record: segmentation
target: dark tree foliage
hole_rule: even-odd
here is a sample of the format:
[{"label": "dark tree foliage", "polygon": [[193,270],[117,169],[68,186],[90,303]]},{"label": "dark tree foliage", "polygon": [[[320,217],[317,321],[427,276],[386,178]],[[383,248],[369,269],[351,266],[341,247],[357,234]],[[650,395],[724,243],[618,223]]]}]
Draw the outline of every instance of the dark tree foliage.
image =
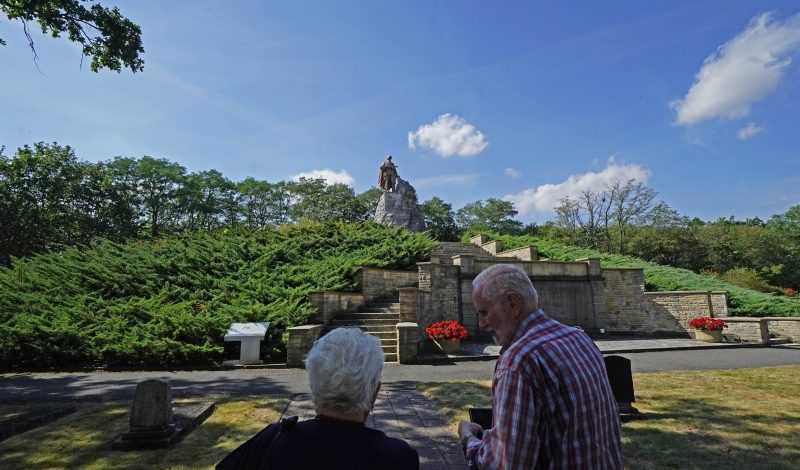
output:
[{"label": "dark tree foliage", "polygon": [[454,219],[455,216],[452,207],[452,205],[437,197],[433,197],[420,205],[420,210],[424,217],[426,228],[435,239],[441,241],[459,241],[459,230]]},{"label": "dark tree foliage", "polygon": [[70,147],[39,142],[32,148],[25,146],[19,149],[13,158],[7,158],[0,153],[0,264],[8,264],[12,256],[27,256],[44,251],[58,249],[66,246],[89,243],[93,238],[100,237],[116,240],[123,240],[136,234],[133,209],[125,200],[125,190],[108,177],[103,165],[79,161]]},{"label": "dark tree foliage", "polygon": [[[144,53],[139,26],[123,16],[117,8],[106,8],[89,0],[0,0],[0,10],[11,20],[21,21],[35,60],[37,57],[34,43],[28,28],[30,22],[37,22],[44,33],[56,38],[65,33],[69,40],[81,44],[83,57],[91,57],[90,69],[95,73],[104,68],[120,72],[122,67],[128,67],[133,73],[143,70],[144,62],[140,56]],[[4,41],[0,38],[0,45],[5,45]]]}]

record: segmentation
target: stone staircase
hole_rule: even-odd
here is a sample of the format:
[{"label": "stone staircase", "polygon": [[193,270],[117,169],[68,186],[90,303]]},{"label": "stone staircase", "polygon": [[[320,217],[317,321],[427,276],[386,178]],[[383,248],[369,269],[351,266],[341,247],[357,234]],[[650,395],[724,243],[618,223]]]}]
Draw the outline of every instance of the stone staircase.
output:
[{"label": "stone staircase", "polygon": [[439,242],[436,248],[433,249],[431,253],[431,258],[438,258],[442,264],[452,264],[452,256],[459,255],[472,255],[478,257],[492,257],[492,254],[482,248],[481,247],[471,243],[453,242]]},{"label": "stone staircase", "polygon": [[[357,327],[370,334],[380,339],[386,362],[398,362],[398,336],[397,325],[400,321],[400,312],[399,293],[395,290],[391,292],[385,292],[386,297],[368,303],[360,308],[355,312],[343,312],[335,313],[333,318],[322,328],[321,335],[326,334],[333,329],[340,327]],[[492,258],[491,253],[472,243],[450,242],[439,242],[438,246],[433,249],[430,256],[432,260],[436,259],[439,263],[452,265],[452,256],[459,255],[470,255],[482,258]]]},{"label": "stone staircase", "polygon": [[369,303],[356,312],[348,313],[337,313],[332,321],[323,329],[323,335],[331,330],[340,327],[357,327],[370,334],[379,338],[384,354],[385,362],[397,362],[397,325],[400,321],[400,306],[396,293],[393,298],[387,298]]}]

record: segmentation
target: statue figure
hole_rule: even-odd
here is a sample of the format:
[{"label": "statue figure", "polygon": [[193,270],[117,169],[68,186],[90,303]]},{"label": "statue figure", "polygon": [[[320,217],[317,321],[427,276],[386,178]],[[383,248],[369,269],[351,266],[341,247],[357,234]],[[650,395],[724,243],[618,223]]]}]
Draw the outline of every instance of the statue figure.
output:
[{"label": "statue figure", "polygon": [[386,159],[380,167],[378,185],[385,191],[390,191],[395,192],[397,183],[397,166],[392,161],[392,156],[388,155]]}]

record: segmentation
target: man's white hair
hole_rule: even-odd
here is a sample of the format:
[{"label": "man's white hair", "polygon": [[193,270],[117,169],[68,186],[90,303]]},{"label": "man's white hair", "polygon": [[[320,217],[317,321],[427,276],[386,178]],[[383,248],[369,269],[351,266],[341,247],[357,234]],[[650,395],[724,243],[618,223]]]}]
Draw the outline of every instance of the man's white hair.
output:
[{"label": "man's white hair", "polygon": [[356,328],[337,328],[317,340],[305,358],[305,362],[314,403],[318,413],[322,409],[332,409],[345,413],[368,412],[371,408],[373,398],[379,384],[384,361],[384,356],[379,339]]},{"label": "man's white hair", "polygon": [[532,309],[538,308],[538,293],[532,283],[527,273],[521,268],[516,265],[502,263],[493,265],[480,272],[473,281],[473,289],[476,291],[480,290],[482,297],[490,302],[496,301],[500,295],[509,292],[515,292],[521,296],[525,307]]}]

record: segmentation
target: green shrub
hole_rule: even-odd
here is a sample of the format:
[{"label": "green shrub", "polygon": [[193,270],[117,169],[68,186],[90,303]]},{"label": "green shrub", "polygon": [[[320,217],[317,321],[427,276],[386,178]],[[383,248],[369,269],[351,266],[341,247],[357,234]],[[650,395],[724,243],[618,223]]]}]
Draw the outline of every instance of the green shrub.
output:
[{"label": "green shrub", "polygon": [[0,369],[113,365],[140,365],[157,366],[208,363],[222,359],[224,334],[231,322],[270,321],[266,348],[281,355],[286,328],[305,323],[314,311],[307,301],[309,291],[354,289],[354,273],[361,266],[395,269],[414,269],[416,262],[426,259],[435,243],[425,235],[373,224],[304,223],[260,230],[223,230],[216,232],[197,232],[163,239],[120,244],[101,239],[91,246],[15,260],[10,268],[0,268]]}]

